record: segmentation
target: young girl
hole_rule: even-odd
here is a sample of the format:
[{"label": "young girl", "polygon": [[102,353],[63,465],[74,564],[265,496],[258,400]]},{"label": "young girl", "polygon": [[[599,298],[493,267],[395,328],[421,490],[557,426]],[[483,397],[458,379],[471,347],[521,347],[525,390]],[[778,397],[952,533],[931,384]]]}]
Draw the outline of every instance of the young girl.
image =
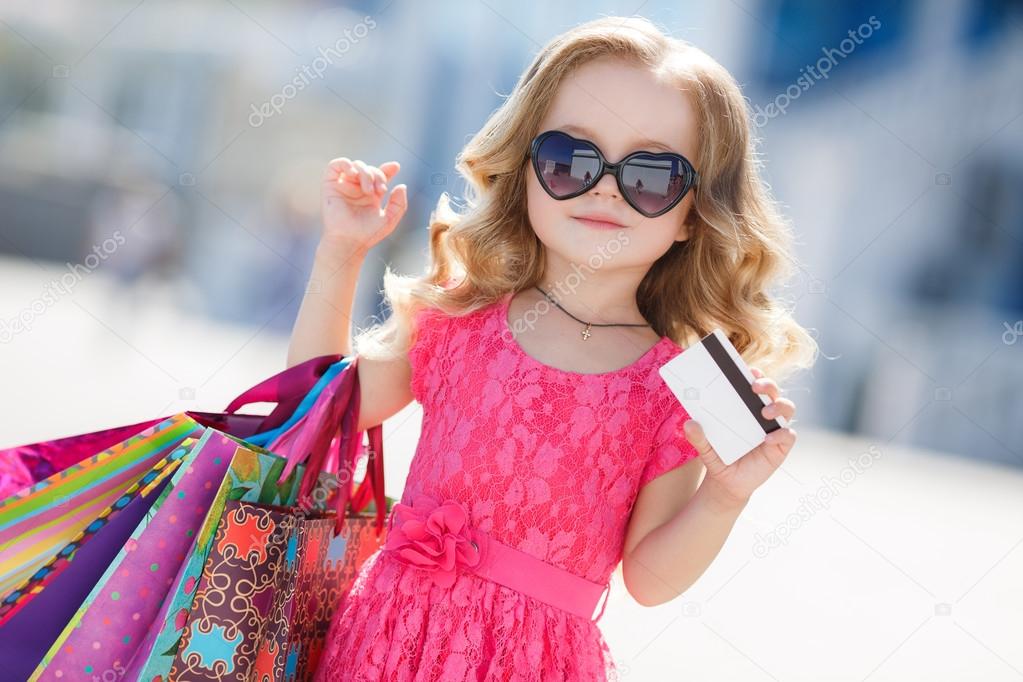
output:
[{"label": "young girl", "polygon": [[[318,672],[319,680],[603,680],[615,677],[616,665],[597,625],[618,562],[626,590],[644,606],[666,603],[686,591],[712,562],[752,493],[783,463],[797,436],[791,428],[779,429],[738,461],[726,467],[656,370],[715,327],[721,327],[746,359],[777,376],[812,363],[816,344],[766,289],[787,270],[790,235],[759,179],[746,104],[734,79],[706,53],[663,34],[645,19],[617,17],[589,21],[554,39],[539,53],[510,96],[461,153],[457,164],[471,191],[466,212],[454,214],[444,194],[431,222],[430,269],[422,278],[383,277],[391,317],[356,337],[362,398],[359,430],[381,423],[415,398],[423,407],[422,433],[400,502],[391,513],[387,542],[368,559],[335,616]],[[397,185],[383,209],[382,200],[399,165],[331,160],[324,181],[324,233],[291,344],[289,365],[322,353],[352,353],[348,329],[357,273],[368,250],[392,232],[407,207],[406,185]],[[753,389],[771,399],[762,414],[792,420],[796,408],[758,368]]]}]

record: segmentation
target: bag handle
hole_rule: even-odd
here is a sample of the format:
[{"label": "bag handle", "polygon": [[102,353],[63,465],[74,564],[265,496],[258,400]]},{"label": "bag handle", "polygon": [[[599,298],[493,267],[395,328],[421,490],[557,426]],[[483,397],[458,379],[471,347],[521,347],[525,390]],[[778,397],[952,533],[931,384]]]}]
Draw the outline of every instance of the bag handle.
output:
[{"label": "bag handle", "polygon": [[318,381],[331,365],[341,360],[343,356],[338,354],[320,356],[307,360],[272,376],[247,390],[233,400],[224,411],[231,415],[242,407],[253,403],[262,402],[276,403],[277,407],[265,419],[263,428],[270,428],[285,423],[296,410],[307,393]]},{"label": "bag handle", "polygon": [[[371,493],[376,504],[376,528],[378,537],[383,530],[386,514],[386,500],[384,492],[383,448],[382,425],[376,425],[367,430],[370,442],[366,474],[363,481],[354,495],[351,493],[352,481],[345,486],[353,512],[358,512],[367,508]],[[347,466],[353,472],[360,456],[365,450],[363,443],[362,432],[355,431],[359,419],[361,394],[357,372],[353,378],[348,408],[341,421],[342,433],[342,440],[339,448],[338,467]],[[339,497],[337,502],[339,517],[343,516],[346,501]],[[339,518],[338,531],[340,532],[343,519]],[[352,434],[350,438],[344,434]]]},{"label": "bag handle", "polygon": [[367,473],[362,483],[352,498],[351,504],[354,511],[360,511],[366,508],[369,502],[368,497],[372,494],[376,509],[376,529],[378,537],[382,533],[386,516],[386,497],[383,482],[384,478],[382,449],[383,447],[382,426],[375,426],[367,431],[369,442]]},{"label": "bag handle", "polygon": [[[342,481],[337,492],[336,505],[338,515],[336,532],[340,533],[343,528],[346,508],[350,502],[353,512],[359,512],[367,506],[369,492],[377,499],[376,528],[379,537],[384,527],[387,509],[384,491],[382,425],[376,425],[365,431],[369,434],[373,450],[370,454],[366,475],[357,492],[352,494],[353,482],[351,478],[363,448],[362,443],[364,431],[356,431],[360,413],[361,394],[356,356],[350,368],[350,377],[338,389],[332,402],[333,409],[327,421],[314,442],[300,492],[301,499],[308,500],[320,471],[334,469],[333,473]],[[327,466],[331,443],[337,437],[337,451],[336,466]]]},{"label": "bag handle", "polygon": [[[358,367],[358,356],[352,356],[350,361],[322,390],[315,403],[301,420],[275,439],[267,448],[286,456],[287,463],[279,478],[278,484],[285,481],[299,463],[305,463],[305,471],[300,484],[297,502],[303,506],[308,505],[320,473],[324,471],[334,474],[340,485],[336,493],[337,521],[336,532],[342,532],[346,506],[350,503],[354,513],[364,509],[372,498],[376,503],[376,527],[378,535],[383,531],[387,511],[384,484],[382,425],[376,425],[363,432],[356,432],[360,411],[360,397]],[[354,470],[362,450],[363,433],[368,433],[371,449],[366,474],[357,491],[352,492]]]},{"label": "bag handle", "polygon": [[343,358],[337,362],[330,365],[315,384],[302,399],[288,419],[281,425],[266,431],[260,432],[246,438],[245,440],[258,446],[265,447],[294,426],[309,412],[316,403],[324,388],[328,386],[350,361],[350,358]]}]

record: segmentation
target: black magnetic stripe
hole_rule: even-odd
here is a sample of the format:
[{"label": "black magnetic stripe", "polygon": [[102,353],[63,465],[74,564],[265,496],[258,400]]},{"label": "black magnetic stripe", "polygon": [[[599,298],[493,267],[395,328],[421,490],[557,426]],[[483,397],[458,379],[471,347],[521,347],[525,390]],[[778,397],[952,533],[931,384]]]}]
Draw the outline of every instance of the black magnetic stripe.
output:
[{"label": "black magnetic stripe", "polygon": [[752,415],[758,422],[765,433],[769,433],[782,427],[776,420],[763,417],[761,411],[765,405],[743,375],[741,371],[715,334],[711,333],[705,337],[702,341],[709,354],[730,384],[742,399]]}]

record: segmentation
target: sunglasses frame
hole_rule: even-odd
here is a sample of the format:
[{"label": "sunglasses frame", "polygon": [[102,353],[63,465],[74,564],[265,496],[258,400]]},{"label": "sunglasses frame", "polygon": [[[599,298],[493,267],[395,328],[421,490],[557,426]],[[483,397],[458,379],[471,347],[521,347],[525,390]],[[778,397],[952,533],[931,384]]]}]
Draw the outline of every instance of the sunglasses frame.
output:
[{"label": "sunglasses frame", "polygon": [[[699,185],[699,174],[691,162],[683,155],[673,152],[654,152],[639,150],[630,153],[616,163],[610,163],[596,144],[589,140],[576,137],[562,130],[553,129],[542,132],[535,137],[530,145],[529,158],[541,186],[547,194],[556,200],[567,200],[584,194],[596,186],[605,174],[612,173],[623,199],[635,210],[646,217],[651,218],[659,216],[671,210],[693,189]],[[687,182],[680,194],[663,209],[651,214],[639,209],[631,200],[623,182],[622,175],[623,169],[629,161],[640,155],[656,157],[670,157],[680,161],[687,174]],[[595,151],[600,165],[597,173],[589,186],[567,195],[557,196],[548,187],[542,176],[537,155],[539,148],[546,140],[555,135],[565,136],[576,142],[587,145]]]}]

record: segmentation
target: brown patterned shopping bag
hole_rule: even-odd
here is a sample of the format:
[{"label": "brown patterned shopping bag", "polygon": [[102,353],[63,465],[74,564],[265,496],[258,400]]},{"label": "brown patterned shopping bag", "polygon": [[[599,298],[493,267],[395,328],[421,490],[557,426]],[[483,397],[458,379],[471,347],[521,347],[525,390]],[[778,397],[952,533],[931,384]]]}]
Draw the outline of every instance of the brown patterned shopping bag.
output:
[{"label": "brown patterned shopping bag", "polygon": [[203,571],[177,654],[169,676],[170,680],[273,680],[294,679],[297,659],[287,657],[288,635],[301,563],[316,563],[317,539],[330,533],[334,520],[329,516],[317,519],[304,517],[289,508],[265,506],[237,501],[228,501]]},{"label": "brown patterned shopping bag", "polygon": [[[364,561],[379,547],[373,510],[348,515],[342,533],[334,535],[335,520],[333,512],[311,517],[296,509],[228,500],[205,565],[168,680],[258,680],[262,682],[312,679],[319,661],[331,617]],[[389,508],[395,500],[387,498]]]}]

